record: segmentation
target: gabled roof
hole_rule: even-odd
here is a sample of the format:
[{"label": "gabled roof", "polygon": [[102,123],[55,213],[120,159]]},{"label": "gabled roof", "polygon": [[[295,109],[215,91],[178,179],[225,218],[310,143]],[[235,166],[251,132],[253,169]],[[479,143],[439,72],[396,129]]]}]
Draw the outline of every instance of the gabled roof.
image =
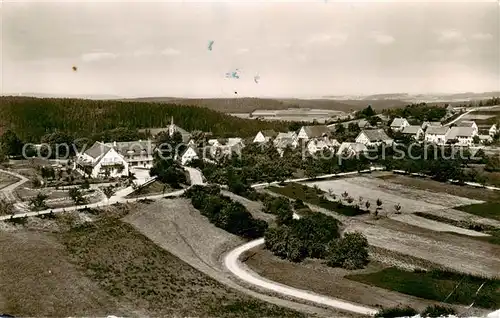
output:
[{"label": "gabled roof", "polygon": [[189,146],[182,152],[181,157],[183,157],[188,150],[191,149],[193,150],[198,157],[200,157],[200,153],[198,149],[196,147],[192,146]]},{"label": "gabled roof", "polygon": [[94,159],[96,159],[105,154],[112,148],[103,143],[97,141],[88,149],[84,151],[84,155],[85,154],[93,158]]},{"label": "gabled roof", "polygon": [[285,133],[281,132],[276,136],[275,141],[276,139],[287,138],[292,138],[296,137],[296,133],[294,132],[287,132]]},{"label": "gabled roof", "polygon": [[370,129],[368,130],[363,130],[359,133],[362,134],[364,134],[368,138],[370,142],[374,142],[390,140],[392,139],[387,135],[383,129]]},{"label": "gabled roof", "polygon": [[473,121],[464,120],[459,122],[455,125],[458,127],[471,127],[476,123]]},{"label": "gabled roof", "polygon": [[418,133],[419,130],[421,130],[421,128],[420,126],[412,125],[404,127],[401,133],[406,134],[410,134],[414,135]]},{"label": "gabled roof", "polygon": [[349,149],[357,153],[363,152],[368,150],[368,149],[365,144],[359,143],[347,142],[343,142],[340,146],[338,152],[336,153],[340,154]]},{"label": "gabled roof", "polygon": [[428,128],[427,126],[426,134],[443,135],[444,135],[448,132],[449,128],[450,127],[444,126],[429,126]]},{"label": "gabled roof", "polygon": [[393,127],[401,127],[406,120],[405,118],[394,118],[394,119],[391,124],[390,126]]},{"label": "gabled roof", "polygon": [[143,153],[150,155],[152,154],[155,148],[155,144],[149,140],[144,141],[138,140],[140,141],[118,142],[108,143],[104,144],[109,147],[113,148],[120,154],[124,156],[127,155],[139,155]]},{"label": "gabled roof", "polygon": [[283,137],[278,139],[278,138],[273,141],[275,147],[278,148],[285,148],[288,146],[293,146],[294,139],[289,137]]},{"label": "gabled roof", "polygon": [[447,139],[455,139],[459,137],[472,137],[474,134],[474,129],[471,127],[460,127],[456,126],[451,128],[447,135]]},{"label": "gabled roof", "polygon": [[315,125],[313,126],[303,126],[304,130],[309,138],[312,138],[321,137],[325,135],[327,135],[331,133],[330,129],[325,125]]},{"label": "gabled roof", "polygon": [[279,134],[276,131],[272,130],[264,130],[260,131],[264,137],[269,138],[274,138]]}]

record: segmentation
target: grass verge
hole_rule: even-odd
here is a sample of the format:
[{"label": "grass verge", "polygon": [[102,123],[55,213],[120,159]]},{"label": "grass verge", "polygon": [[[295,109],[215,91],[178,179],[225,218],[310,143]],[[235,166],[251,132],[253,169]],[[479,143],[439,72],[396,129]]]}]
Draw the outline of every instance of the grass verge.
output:
[{"label": "grass verge", "polygon": [[339,202],[335,201],[331,201],[326,199],[319,195],[316,189],[303,185],[296,183],[290,183],[283,187],[270,187],[269,190],[282,195],[289,197],[293,199],[299,199],[305,202],[339,213],[346,216],[354,216],[363,214],[368,213],[353,206],[345,205]]},{"label": "grass verge", "polygon": [[487,202],[485,203],[475,204],[463,206],[455,207],[456,210],[458,210],[479,216],[486,218],[497,219],[495,220],[500,220],[500,202]]},{"label": "grass verge", "polygon": [[300,313],[256,300],[233,291],[195,269],[159,247],[137,231],[130,225],[115,219],[106,218],[91,224],[86,224],[76,227],[65,233],[61,234],[60,238],[70,254],[72,261],[82,268],[86,275],[99,284],[106,292],[120,300],[130,303],[137,308],[143,308],[154,316],[201,316],[224,317],[302,317]]},{"label": "grass verge", "polygon": [[[496,309],[500,301],[500,280],[483,278],[454,272],[436,269],[428,271],[405,271],[392,267],[373,273],[349,275],[346,278],[379,287],[426,299],[441,301],[447,300],[447,302],[456,304],[469,305],[474,302],[475,306],[491,309]],[[475,294],[483,283],[485,283],[477,295]]]}]

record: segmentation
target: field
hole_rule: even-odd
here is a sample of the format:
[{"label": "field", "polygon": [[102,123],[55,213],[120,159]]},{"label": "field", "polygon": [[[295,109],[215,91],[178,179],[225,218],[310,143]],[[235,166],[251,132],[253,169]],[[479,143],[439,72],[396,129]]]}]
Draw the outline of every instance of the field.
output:
[{"label": "field", "polygon": [[299,199],[305,202],[316,205],[325,209],[329,210],[334,211],[343,215],[347,216],[351,216],[360,215],[367,212],[353,208],[355,207],[344,205],[346,206],[341,205],[336,202],[324,199],[321,198],[315,190],[309,187],[296,183],[290,183],[283,187],[273,187],[269,188],[270,191],[286,196],[293,199]]},{"label": "field", "polygon": [[203,273],[231,288],[259,299],[271,302],[278,305],[290,307],[297,310],[306,311],[312,314],[320,314],[330,316],[339,316],[339,313],[333,310],[318,310],[317,308],[280,299],[256,293],[249,289],[242,287],[229,278],[223,267],[221,258],[223,253],[243,242],[240,238],[212,225],[206,217],[202,216],[198,210],[194,209],[188,199],[162,199],[149,204],[141,204],[140,209],[126,216],[124,220],[160,247],[166,250]]},{"label": "field", "polygon": [[171,192],[172,190],[171,186],[166,185],[159,181],[155,181],[148,185],[144,187],[138,189],[125,197],[128,198],[134,198],[149,195],[153,195]]},{"label": "field", "polygon": [[[492,280],[439,270],[433,270],[425,272],[417,271],[411,272],[393,268],[387,268],[374,273],[360,274],[350,274],[347,278],[368,284],[431,300],[442,301],[447,299],[449,303],[453,303],[465,305],[469,305],[474,302],[476,306],[483,308],[496,309],[500,301],[500,279]],[[454,293],[450,294],[459,283],[459,287]],[[484,285],[479,293],[476,293],[484,282]]]},{"label": "field", "polygon": [[487,125],[497,124],[500,120],[500,106],[496,106],[498,107],[487,109],[482,109],[474,111],[468,114],[463,117],[462,116],[463,120],[474,120],[478,125],[485,124],[483,125],[489,124]]},{"label": "field", "polygon": [[9,174],[4,173],[0,172],[0,189],[1,189],[10,185],[18,181],[19,181],[19,179]]},{"label": "field", "polygon": [[[150,316],[160,316],[265,317],[303,317],[300,313],[255,299],[219,283],[155,244],[131,226],[116,218],[134,206],[122,206],[117,208],[112,207],[103,213],[109,216],[92,216],[97,221],[90,223],[72,222],[79,219],[78,214],[67,214],[59,216],[54,220],[28,219],[28,228],[3,224],[0,230],[0,248],[2,255],[0,262],[0,312],[18,316],[102,316],[111,315],[139,317]],[[32,225],[35,220],[46,225],[44,231],[37,230]],[[72,224],[71,229],[67,229],[61,224]]]},{"label": "field", "polygon": [[[391,266],[390,264],[396,262],[396,258],[376,255],[375,249],[370,249],[370,258],[383,259],[383,262],[377,261],[371,262],[365,269],[353,271],[328,267],[318,260],[309,259],[299,264],[280,259],[261,247],[248,252],[245,258],[245,264],[260,275],[274,281],[289,285],[297,288],[309,290],[325,295],[363,304],[374,307],[391,307],[399,305],[408,306],[421,310],[435,302],[431,300],[426,300],[401,293],[347,279],[346,276],[354,273],[359,274],[369,274],[376,273]],[[398,254],[400,266],[410,266],[415,260]],[[464,309],[460,306],[456,306],[457,309]],[[477,313],[484,313],[481,309]],[[429,262],[421,261],[425,264]]]}]

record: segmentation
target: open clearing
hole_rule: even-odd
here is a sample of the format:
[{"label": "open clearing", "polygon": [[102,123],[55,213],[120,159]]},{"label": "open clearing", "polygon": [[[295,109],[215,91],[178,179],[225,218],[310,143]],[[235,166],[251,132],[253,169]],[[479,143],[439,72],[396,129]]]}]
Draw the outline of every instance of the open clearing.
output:
[{"label": "open clearing", "polygon": [[53,234],[24,230],[7,233],[0,230],[0,312],[6,313],[17,316],[60,316],[101,316],[131,313],[131,311],[126,310],[93,281],[88,278],[74,265],[69,260],[69,255],[64,247]]},{"label": "open clearing", "polygon": [[222,263],[222,254],[226,251],[243,243],[240,238],[212,225],[206,217],[202,216],[198,210],[194,209],[188,199],[181,198],[177,199],[163,199],[147,204],[141,204],[136,211],[126,216],[124,220],[132,225],[155,243],[195,268],[225,285],[254,297],[280,305],[315,314],[331,316],[350,316],[352,315],[330,309],[321,309],[260,294],[239,285],[232,280],[232,275],[224,270]]},{"label": "open clearing", "polygon": [[[252,298],[217,282],[158,246],[137,231],[130,225],[115,218],[131,207],[122,205],[98,212],[104,217],[93,216],[97,221],[79,226],[72,222],[80,218],[77,213],[60,215],[54,220],[43,220],[29,217],[27,227],[10,225],[2,222],[0,233],[0,312],[18,316],[104,316],[111,315],[141,317],[191,316],[214,317],[304,317],[300,313]],[[52,224],[42,233],[29,225],[33,219],[38,219],[37,223],[46,222]],[[63,224],[72,224],[71,230],[66,228]]]},{"label": "open clearing", "polygon": [[483,203],[483,201],[470,199],[441,193],[436,193],[415,189],[411,189],[376,178],[362,177],[352,177],[343,179],[305,183],[307,185],[312,187],[317,186],[322,190],[328,193],[329,189],[339,197],[345,191],[356,200],[361,196],[365,201],[369,200],[374,206],[377,199],[382,200],[382,212],[394,212],[394,204],[400,204],[402,208],[401,212],[421,212],[449,208],[457,206]]},{"label": "open clearing", "polygon": [[[437,303],[433,301],[422,299],[347,279],[344,276],[355,273],[374,273],[388,266],[377,262],[372,262],[364,269],[360,270],[350,271],[339,268],[332,268],[325,265],[319,260],[313,259],[308,259],[301,263],[295,263],[280,259],[261,247],[259,247],[247,252],[247,258],[244,263],[258,274],[271,280],[285,284],[296,288],[310,290],[325,295],[339,298],[373,307],[390,307],[400,305],[404,306],[408,305],[419,310],[423,310],[426,306]],[[463,307],[457,305],[456,308],[463,311]]]}]

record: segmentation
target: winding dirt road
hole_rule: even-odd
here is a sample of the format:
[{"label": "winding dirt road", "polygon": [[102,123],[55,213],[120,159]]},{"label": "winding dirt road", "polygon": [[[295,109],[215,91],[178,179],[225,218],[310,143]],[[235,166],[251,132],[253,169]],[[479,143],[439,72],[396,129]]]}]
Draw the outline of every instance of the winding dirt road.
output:
[{"label": "winding dirt road", "polygon": [[264,243],[264,237],[244,244],[230,251],[224,258],[224,265],[230,272],[245,282],[286,296],[297,298],[325,306],[333,307],[334,308],[359,314],[374,316],[377,310],[337,299],[321,295],[308,291],[298,289],[264,279],[248,268],[244,268],[239,260],[240,256],[245,252]]}]

